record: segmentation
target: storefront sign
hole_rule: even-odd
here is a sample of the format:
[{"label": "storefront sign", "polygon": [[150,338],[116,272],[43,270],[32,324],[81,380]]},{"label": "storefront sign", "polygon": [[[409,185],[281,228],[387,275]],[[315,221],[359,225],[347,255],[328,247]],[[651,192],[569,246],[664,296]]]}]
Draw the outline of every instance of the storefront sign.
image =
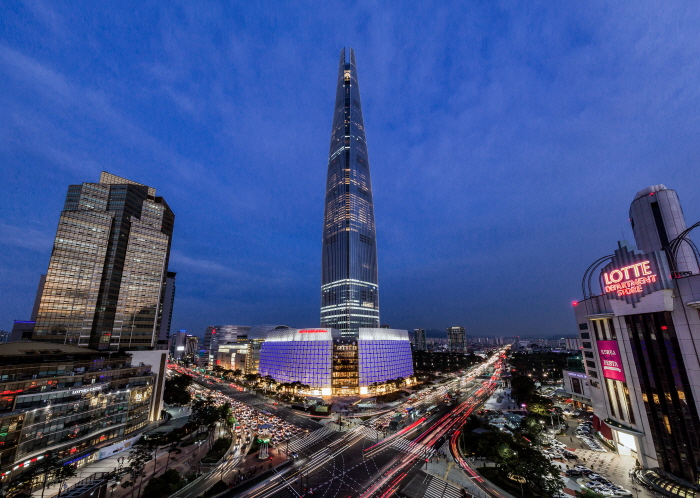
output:
[{"label": "storefront sign", "polygon": [[602,366],[603,374],[606,379],[617,380],[624,382],[626,380],[622,364],[621,358],[617,341],[613,340],[606,341],[597,341],[597,346]]},{"label": "storefront sign", "polygon": [[650,294],[655,291],[672,288],[670,273],[665,253],[658,251],[643,253],[624,243],[620,242],[610,263],[602,269],[600,277],[601,288],[609,299],[623,300],[633,305],[639,302],[643,296]]},{"label": "storefront sign", "polygon": [[298,333],[324,333],[328,331],[325,329],[303,329],[298,331],[300,332]]},{"label": "storefront sign", "polygon": [[572,372],[568,372],[568,376],[582,379],[586,379],[588,378],[586,374],[582,373]]},{"label": "storefront sign", "polygon": [[105,386],[101,385],[96,385],[98,386],[94,386],[88,387],[75,389],[70,391],[71,396],[79,394],[85,394],[90,392],[102,390],[101,389]]}]

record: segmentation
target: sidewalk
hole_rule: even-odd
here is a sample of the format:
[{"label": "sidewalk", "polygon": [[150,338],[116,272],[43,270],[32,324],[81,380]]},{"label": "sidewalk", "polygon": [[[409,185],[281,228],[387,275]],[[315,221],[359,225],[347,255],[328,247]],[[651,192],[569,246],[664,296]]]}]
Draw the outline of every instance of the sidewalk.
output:
[{"label": "sidewalk", "polygon": [[286,462],[287,460],[283,453],[276,448],[269,448],[269,456],[267,460],[258,459],[259,451],[246,456],[236,469],[224,476],[223,480],[231,487],[234,487],[256,477],[261,474]]},{"label": "sidewalk", "polygon": [[[488,498],[489,495],[478,487],[473,481],[458,465],[454,463],[451,457],[447,459],[439,459],[430,462],[422,469],[427,473],[439,478],[467,491],[469,493],[479,498]],[[506,492],[498,488],[503,497],[514,498]],[[490,484],[495,487],[491,482]]]},{"label": "sidewalk", "polygon": [[[151,459],[145,466],[143,473],[146,477],[142,477],[144,487],[153,475],[154,463],[156,466],[156,476],[167,469],[175,469],[183,475],[189,470],[192,463],[197,462],[204,456],[209,449],[209,445],[202,441],[201,445],[196,443],[180,449],[182,453],[173,452],[168,460],[168,452],[164,449],[160,450],[155,459]],[[86,478],[96,473],[111,472],[119,467],[119,459],[123,458],[121,467],[126,468],[129,464],[128,460],[129,450],[126,450],[112,456],[90,464],[78,469],[76,477],[69,479],[66,483],[66,487],[62,492]],[[119,485],[110,494],[112,498],[126,498],[139,488],[139,479],[135,485],[125,489]],[[44,490],[43,497],[50,498],[58,494],[58,486],[53,486]],[[35,497],[42,497],[42,489],[40,488],[31,494]],[[215,434],[211,433],[206,441],[208,444]],[[128,475],[122,478],[122,482],[129,479]]]}]

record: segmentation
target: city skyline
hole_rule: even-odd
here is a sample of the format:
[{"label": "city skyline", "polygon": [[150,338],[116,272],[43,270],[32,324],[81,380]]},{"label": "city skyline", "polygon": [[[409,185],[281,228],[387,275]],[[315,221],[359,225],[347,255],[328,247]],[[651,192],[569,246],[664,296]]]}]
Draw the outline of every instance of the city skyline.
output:
[{"label": "city skyline", "polygon": [[[319,243],[330,104],[338,48],[351,44],[361,56],[364,104],[374,170],[378,256],[382,263],[382,322],[401,329],[442,329],[458,323],[474,336],[570,335],[576,331],[569,304],[580,297],[580,277],[589,263],[608,250],[609,240],[633,239],[626,211],[636,192],[661,182],[689,201],[700,183],[696,145],[698,97],[689,90],[700,75],[697,12],[664,9],[651,3],[631,16],[622,6],[572,7],[566,14],[544,8],[497,9],[489,6],[429,5],[409,14],[394,8],[333,8],[280,10],[270,16],[250,5],[236,11],[177,8],[138,12],[97,7],[79,20],[66,7],[4,5],[0,38],[0,100],[8,118],[0,125],[3,205],[0,209],[0,329],[29,317],[40,274],[46,271],[66,186],[93,179],[102,169],[147,185],[157,185],[179,217],[169,269],[178,273],[172,329],[201,335],[207,326],[219,323],[311,325],[318,324]],[[685,214],[689,224],[700,219],[700,205],[686,201]],[[335,18],[347,19],[346,29],[338,33]]]}]

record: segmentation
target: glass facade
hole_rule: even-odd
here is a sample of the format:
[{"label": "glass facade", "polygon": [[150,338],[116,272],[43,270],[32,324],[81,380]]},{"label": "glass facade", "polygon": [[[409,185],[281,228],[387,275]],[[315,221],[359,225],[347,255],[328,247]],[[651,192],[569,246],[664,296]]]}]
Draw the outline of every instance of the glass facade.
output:
[{"label": "glass facade", "polygon": [[690,384],[689,373],[686,368],[670,311],[630,315],[624,317],[628,331],[648,421],[659,463],[661,469],[692,483],[700,483],[700,419]]},{"label": "glass facade", "polygon": [[174,215],[163,198],[155,196],[155,189],[103,172],[99,182],[70,186],[60,218],[53,249],[38,309],[33,340],[90,347],[94,349],[147,348],[154,345],[159,333],[174,219]]},{"label": "glass facade", "polygon": [[356,338],[343,337],[341,331],[333,329],[274,329],[261,345],[259,372],[262,376],[269,375],[281,383],[301,382],[310,386],[314,390],[324,390],[324,394],[343,395],[356,395],[371,384],[401,377],[406,379],[414,375],[411,347],[407,331],[375,328],[360,328]]},{"label": "glass facade", "polygon": [[403,378],[409,378],[414,374],[411,348],[407,330],[381,329],[360,329],[358,343],[359,357],[359,382],[361,386],[367,386],[376,382],[380,383],[390,379]]},{"label": "glass facade", "polygon": [[102,353],[78,347],[20,342],[0,346],[0,472],[4,483],[25,470],[27,463],[49,450],[66,460],[87,457],[104,444],[135,431],[148,423],[156,376],[152,374],[150,366],[131,366],[131,356],[113,352],[109,358]]},{"label": "glass facade", "polygon": [[282,328],[273,330],[261,345],[258,373],[263,376],[269,375],[280,383],[291,383],[297,381],[309,385],[312,390],[320,390],[331,387],[331,375],[333,352],[333,338],[331,329],[301,329]]},{"label": "glass facade", "polygon": [[350,49],[350,61],[346,62],[346,53],[344,48],[341,52],[328,165],[323,234],[321,305],[321,323],[323,327],[330,327],[340,330],[343,336],[356,336],[360,327],[379,327],[378,275],[375,225],[369,163],[354,51]]}]

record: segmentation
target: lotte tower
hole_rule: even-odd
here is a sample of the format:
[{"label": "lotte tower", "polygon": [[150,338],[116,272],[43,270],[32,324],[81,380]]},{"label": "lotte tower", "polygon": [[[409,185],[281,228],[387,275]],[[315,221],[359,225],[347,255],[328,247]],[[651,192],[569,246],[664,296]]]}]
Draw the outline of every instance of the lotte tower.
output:
[{"label": "lotte tower", "polygon": [[343,48],[340,58],[328,163],[323,234],[321,304],[321,326],[339,329],[345,337],[356,337],[360,328],[379,328],[379,310],[376,236],[370,170],[354,52],[351,48],[348,62]]}]

